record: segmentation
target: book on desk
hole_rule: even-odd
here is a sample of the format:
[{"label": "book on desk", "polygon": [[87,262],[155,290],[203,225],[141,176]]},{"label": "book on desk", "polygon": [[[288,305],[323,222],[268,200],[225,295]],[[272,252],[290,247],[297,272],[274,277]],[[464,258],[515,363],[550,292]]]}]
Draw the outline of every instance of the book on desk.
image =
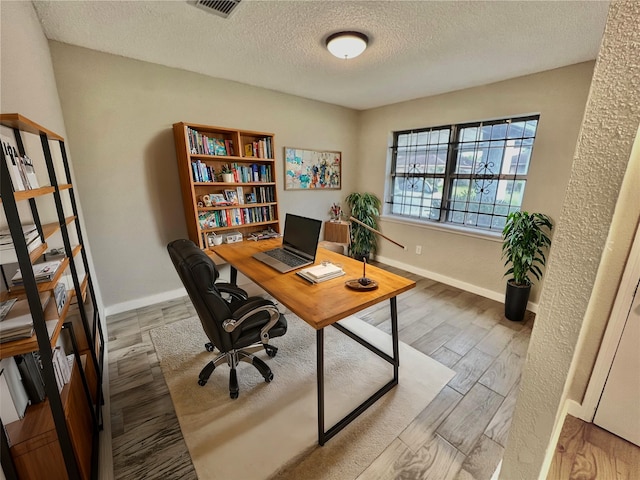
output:
[{"label": "book on desk", "polygon": [[312,283],[319,283],[345,275],[345,272],[337,265],[328,263],[313,266],[299,270],[297,274],[306,280]]}]

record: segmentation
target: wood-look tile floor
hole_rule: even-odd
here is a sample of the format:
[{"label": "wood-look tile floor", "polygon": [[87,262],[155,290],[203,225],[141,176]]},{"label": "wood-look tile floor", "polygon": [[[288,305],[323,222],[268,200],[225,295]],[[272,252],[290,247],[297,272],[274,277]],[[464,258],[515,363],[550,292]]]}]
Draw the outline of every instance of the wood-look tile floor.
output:
[{"label": "wood-look tile floor", "polygon": [[[510,322],[503,317],[503,304],[398,269],[378,265],[416,281],[418,285],[398,298],[399,334],[401,340],[453,369],[457,374],[439,394],[359,478],[364,479],[468,479],[489,480],[503,456],[534,315],[528,313],[524,322]],[[197,478],[177,420],[149,333],[153,328],[196,315],[187,297],[112,316],[107,318],[114,479],[186,479]],[[387,332],[390,328],[388,301],[360,312],[357,316]]]}]

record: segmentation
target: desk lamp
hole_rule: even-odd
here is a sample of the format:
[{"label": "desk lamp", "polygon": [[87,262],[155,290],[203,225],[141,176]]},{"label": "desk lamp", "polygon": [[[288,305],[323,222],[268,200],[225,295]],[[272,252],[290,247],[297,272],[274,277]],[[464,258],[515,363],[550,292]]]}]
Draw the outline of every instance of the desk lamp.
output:
[{"label": "desk lamp", "polygon": [[[346,287],[356,290],[371,290],[377,288],[377,283],[373,280],[366,277],[366,258],[363,258],[363,273],[362,277],[356,280],[350,280],[345,283]],[[379,235],[385,239],[406,250],[405,246],[391,239],[375,229],[358,220],[352,216],[350,216],[349,220],[354,222],[371,231]]]}]

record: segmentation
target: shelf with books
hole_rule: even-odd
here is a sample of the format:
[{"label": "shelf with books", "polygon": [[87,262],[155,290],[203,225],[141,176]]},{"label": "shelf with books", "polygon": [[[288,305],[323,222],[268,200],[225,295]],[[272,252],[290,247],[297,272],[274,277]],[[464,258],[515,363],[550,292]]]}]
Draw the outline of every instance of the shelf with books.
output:
[{"label": "shelf with books", "polygon": [[[0,331],[0,359],[13,365],[26,355],[38,355],[43,394],[46,398],[18,413],[20,421],[0,423],[2,447],[2,469],[8,478],[92,478],[97,474],[98,432],[102,426],[101,402],[95,400],[102,398],[102,371],[104,363],[104,338],[83,242],[74,191],[63,138],[18,114],[0,114],[0,124],[2,128],[2,156],[0,163],[0,194],[2,209],[10,238],[2,241],[2,252],[12,251],[15,258],[14,264],[2,262],[3,283],[0,287],[0,300],[16,299],[7,314],[14,322]],[[84,358],[81,362],[76,362],[73,375],[68,369],[62,380],[60,371],[66,364],[61,355],[67,360]],[[23,158],[26,176],[18,178],[12,168],[18,158]],[[5,268],[20,271],[19,277],[5,275]],[[63,245],[47,253],[48,242]],[[77,347],[83,339],[88,348],[81,350]],[[42,269],[53,261],[58,262],[47,271]],[[28,203],[31,215],[26,208],[19,207],[20,202]],[[38,235],[34,237],[30,223],[34,225]],[[15,278],[16,284],[9,285],[8,278]],[[41,223],[43,212],[49,222]],[[0,402],[14,400],[3,396]],[[30,161],[40,156],[41,163]],[[11,312],[19,303],[22,309]],[[38,165],[47,167],[39,172]],[[41,150],[34,148],[39,142]],[[63,350],[71,355],[59,354]],[[28,225],[28,234],[23,230]]]},{"label": "shelf with books", "polygon": [[[63,454],[57,440],[55,420],[51,414],[50,400],[46,399],[42,402],[28,406],[23,419],[5,425],[7,435],[13,440],[12,453],[15,457],[14,463],[19,471],[40,472],[47,472],[45,475],[28,478],[39,478],[56,477],[55,472],[65,471],[65,463]],[[59,394],[65,419],[69,426],[70,433],[73,438],[73,449],[74,455],[78,460],[79,478],[91,479],[91,447],[94,430],[92,425],[90,411],[86,405],[79,372],[86,367],[87,356],[81,356],[82,369],[78,367],[77,362],[73,362],[70,380],[64,385]],[[34,461],[34,457],[40,460]]]},{"label": "shelf with books", "polygon": [[[56,303],[52,297],[48,299],[44,308],[44,316],[52,349],[56,345],[63,325],[66,319],[71,303],[71,298],[68,291],[68,295],[64,305],[60,312],[57,311]],[[6,342],[0,343],[0,359],[11,357],[31,352],[38,350],[38,341],[34,332],[30,337]]]},{"label": "shelf with books", "polygon": [[[205,250],[209,243],[208,234],[219,233],[223,235],[228,231],[240,232],[245,237],[268,226],[279,233],[279,223],[274,142],[274,135],[270,133],[210,126],[180,122],[173,125],[181,187],[189,238]],[[230,177],[223,179],[222,172],[227,173]]]}]

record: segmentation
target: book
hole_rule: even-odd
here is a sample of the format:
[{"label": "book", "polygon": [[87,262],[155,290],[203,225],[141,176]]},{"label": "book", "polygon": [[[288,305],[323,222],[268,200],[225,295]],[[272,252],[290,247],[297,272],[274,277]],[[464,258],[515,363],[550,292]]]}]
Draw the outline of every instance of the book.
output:
[{"label": "book", "polygon": [[39,362],[33,352],[31,352],[26,354],[18,355],[14,357],[19,369],[26,392],[27,392],[31,405],[44,401],[46,396],[44,388],[44,383]]},{"label": "book", "polygon": [[13,141],[7,136],[0,134],[0,142],[2,149],[3,155],[7,164],[14,191],[25,190],[25,185],[24,185],[18,164],[18,159],[19,157],[18,150]]},{"label": "book", "polygon": [[[13,249],[13,239],[10,230],[7,228],[0,230],[0,249]],[[22,228],[26,243],[28,244],[37,237],[39,237],[39,234],[35,225],[36,224],[24,224]]]},{"label": "book", "polygon": [[251,143],[247,143],[249,144],[245,144],[244,149],[245,157],[253,157],[253,144]]},{"label": "book", "polygon": [[4,319],[7,315],[13,306],[17,301],[18,300],[14,298],[6,300],[0,302],[0,321],[4,320]]},{"label": "book", "polygon": [[32,161],[26,154],[18,159],[21,165],[21,169],[24,171],[25,185],[30,189],[39,188],[39,183],[36,175],[34,166]]},{"label": "book", "polygon": [[325,263],[317,265],[303,269],[302,272],[316,279],[320,279],[324,278],[328,276],[332,276],[338,273],[344,273],[341,267],[331,263]]},{"label": "book", "polygon": [[[32,266],[36,282],[46,282],[52,280],[61,264],[61,260],[54,260],[52,261],[39,263]],[[12,285],[17,286],[24,284],[21,270],[19,268],[12,278]]]},{"label": "book", "polygon": [[297,274],[311,283],[319,283],[345,275],[345,273],[340,266],[329,263],[325,264],[317,265],[311,267],[305,268],[296,272]]},{"label": "book", "polygon": [[[5,317],[0,323],[0,343],[25,338],[30,338],[33,334],[33,320],[30,309],[29,304],[27,299],[22,299],[16,301]],[[46,306],[50,298],[49,292],[42,292],[40,295],[40,300],[43,310]]]}]

